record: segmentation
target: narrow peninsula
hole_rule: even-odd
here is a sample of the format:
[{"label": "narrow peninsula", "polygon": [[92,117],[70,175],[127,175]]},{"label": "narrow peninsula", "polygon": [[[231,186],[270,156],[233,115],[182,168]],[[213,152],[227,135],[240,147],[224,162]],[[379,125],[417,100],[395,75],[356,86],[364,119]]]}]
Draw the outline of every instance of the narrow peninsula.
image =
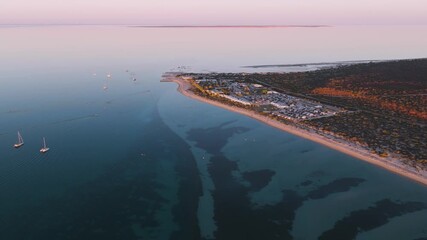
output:
[{"label": "narrow peninsula", "polygon": [[186,96],[232,111],[248,116],[274,127],[304,138],[311,140],[407,177],[423,184],[427,184],[427,59],[379,61],[341,65],[310,71],[286,73],[193,73],[175,72],[165,73],[162,81],[175,82],[179,85],[178,90]]}]

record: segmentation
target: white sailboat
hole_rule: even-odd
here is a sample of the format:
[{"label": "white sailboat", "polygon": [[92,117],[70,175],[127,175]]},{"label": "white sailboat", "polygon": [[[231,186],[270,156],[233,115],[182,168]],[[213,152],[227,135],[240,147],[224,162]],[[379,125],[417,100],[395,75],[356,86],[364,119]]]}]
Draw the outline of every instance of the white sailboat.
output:
[{"label": "white sailboat", "polygon": [[49,151],[49,149],[46,145],[46,142],[44,136],[43,139],[43,146],[40,150],[41,153],[47,153],[45,152]]},{"label": "white sailboat", "polygon": [[17,135],[18,133],[18,143],[14,144],[14,148],[18,148],[22,146],[23,144],[24,146],[24,142],[22,137],[19,131],[18,131]]}]

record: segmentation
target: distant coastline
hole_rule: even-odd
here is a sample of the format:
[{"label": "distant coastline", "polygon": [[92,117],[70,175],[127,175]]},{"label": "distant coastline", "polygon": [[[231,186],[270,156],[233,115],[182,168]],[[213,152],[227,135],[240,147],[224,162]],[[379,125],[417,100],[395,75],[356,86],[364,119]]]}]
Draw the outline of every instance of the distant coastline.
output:
[{"label": "distant coastline", "polygon": [[52,24],[42,23],[38,24],[25,23],[21,24],[0,24],[0,27],[41,27],[72,26],[114,26],[136,28],[313,28],[334,27],[331,25],[142,25],[120,24],[76,24],[72,23],[64,24],[66,23],[60,24]]},{"label": "distant coastline", "polygon": [[401,162],[401,160],[390,157],[384,159],[350,142],[339,139],[323,136],[311,131],[293,126],[285,124],[274,119],[259,114],[254,111],[230,105],[204,97],[195,94],[192,90],[192,85],[186,80],[181,77],[171,74],[165,77],[162,81],[167,82],[174,82],[178,84],[178,91],[182,94],[193,99],[213,105],[231,111],[245,115],[281,130],[292,134],[318,143],[346,154],[365,161],[411,179],[422,184],[427,185],[427,172],[423,170],[420,171],[415,168],[408,166]]},{"label": "distant coastline", "polygon": [[353,61],[344,61],[330,62],[310,63],[290,64],[274,64],[262,65],[258,65],[242,66],[242,68],[264,68],[283,67],[297,67],[316,66],[333,66],[351,64],[366,63],[388,61],[386,60],[355,60]]},{"label": "distant coastline", "polygon": [[145,26],[141,25],[139,26],[131,26],[129,27],[146,28],[313,28],[328,27],[332,27],[329,25],[169,25],[149,26]]},{"label": "distant coastline", "polygon": [[414,59],[398,59],[378,60],[380,59],[374,60],[357,60],[345,61],[325,62],[308,63],[288,64],[268,64],[254,65],[242,66],[242,68],[259,68],[290,67],[297,67],[318,66],[325,66],[330,67],[342,65],[346,65],[364,63],[368,63],[389,62],[395,61],[414,60],[422,60],[427,58],[416,58]]}]

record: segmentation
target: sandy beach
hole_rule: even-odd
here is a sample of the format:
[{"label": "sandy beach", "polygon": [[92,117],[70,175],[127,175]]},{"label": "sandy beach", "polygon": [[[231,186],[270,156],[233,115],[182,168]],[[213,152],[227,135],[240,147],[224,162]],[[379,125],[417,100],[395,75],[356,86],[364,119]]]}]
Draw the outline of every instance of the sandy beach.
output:
[{"label": "sandy beach", "polygon": [[170,76],[165,79],[164,81],[174,82],[178,84],[178,91],[185,96],[225,109],[245,115],[281,130],[292,134],[318,143],[346,154],[378,166],[411,179],[422,184],[427,185],[427,172],[423,170],[418,170],[414,167],[408,166],[403,163],[398,159],[390,157],[382,158],[369,152],[369,151],[349,142],[339,139],[335,139],[323,136],[313,132],[284,124],[268,117],[257,114],[252,111],[228,105],[209,99],[197,95],[190,91],[191,86],[190,83],[180,77]]}]

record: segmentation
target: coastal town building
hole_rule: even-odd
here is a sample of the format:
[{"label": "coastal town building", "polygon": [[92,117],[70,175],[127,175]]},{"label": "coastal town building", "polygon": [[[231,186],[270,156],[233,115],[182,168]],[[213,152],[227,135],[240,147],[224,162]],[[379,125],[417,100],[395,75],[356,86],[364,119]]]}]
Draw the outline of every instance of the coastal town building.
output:
[{"label": "coastal town building", "polygon": [[190,79],[195,87],[214,97],[220,97],[233,102],[247,106],[264,107],[269,106],[267,111],[263,111],[269,113],[273,116],[279,117],[284,119],[297,121],[314,119],[323,117],[332,116],[344,110],[335,107],[322,104],[305,99],[278,92],[270,89],[260,84],[247,83],[230,79],[221,79],[197,78],[193,76],[185,76],[186,81]]}]

